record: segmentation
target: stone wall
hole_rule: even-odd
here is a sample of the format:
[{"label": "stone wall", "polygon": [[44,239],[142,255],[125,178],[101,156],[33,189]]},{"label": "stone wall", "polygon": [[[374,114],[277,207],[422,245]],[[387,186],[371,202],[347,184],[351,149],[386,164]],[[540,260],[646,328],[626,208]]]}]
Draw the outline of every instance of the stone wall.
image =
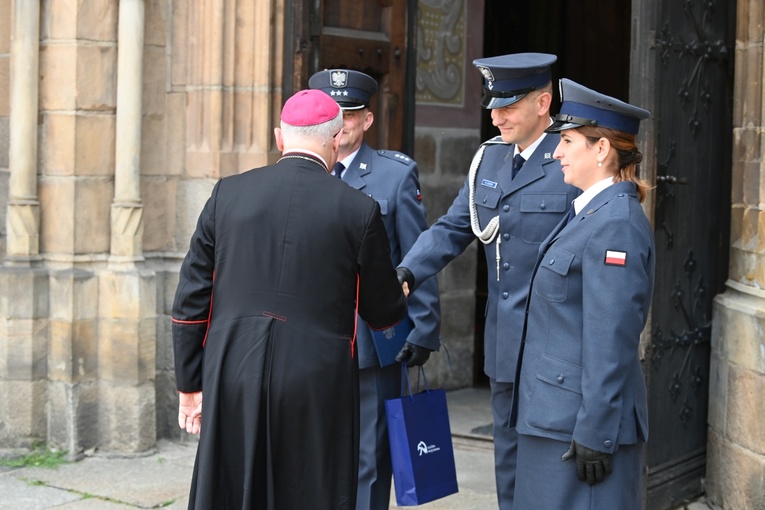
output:
[{"label": "stone wall", "polygon": [[272,133],[281,103],[283,7],[278,1],[214,0],[198,3],[193,10],[186,2],[139,0],[76,2],[65,0],[0,0],[0,188],[5,205],[0,210],[0,238],[5,254],[0,271],[0,447],[28,447],[40,440],[75,456],[92,449],[127,454],[152,449],[157,437],[182,437],[176,424],[177,402],[173,373],[170,313],[179,268],[198,214],[217,179],[276,159]]},{"label": "stone wall", "polygon": [[[473,366],[475,327],[477,242],[473,242],[466,251],[451,262],[438,275],[442,321],[441,327],[442,349],[432,355],[426,366],[429,384],[449,389],[470,386],[473,381]],[[420,181],[429,225],[446,212],[464,183],[472,157],[480,142],[478,130],[417,127],[415,141],[415,156],[420,172]]]},{"label": "stone wall", "polygon": [[706,490],[709,500],[728,510],[765,509],[765,402],[762,397],[765,392],[765,205],[765,166],[762,135],[765,124],[765,92],[762,78],[765,72],[765,8],[760,0],[739,0],[737,9],[735,72],[731,238],[729,277],[726,292],[716,297],[713,319]]},{"label": "stone wall", "polygon": [[[0,448],[27,447],[41,440],[74,456],[96,449],[125,455],[152,449],[157,437],[186,438],[176,425],[177,397],[174,380],[170,315],[179,267],[200,210],[218,178],[272,162],[278,157],[272,134],[281,107],[283,3],[242,0],[208,0],[191,9],[186,1],[144,0],[74,2],[66,0],[0,0],[0,239],[5,256],[0,271]],[[462,185],[480,138],[480,75],[470,63],[481,54],[482,1],[470,6],[464,0],[450,3],[446,12],[423,1],[422,31],[428,34],[420,53],[414,156],[419,164],[423,196],[431,223],[446,211]],[[448,388],[468,387],[473,382],[477,243],[438,274],[442,296],[444,349],[428,363],[431,385]]]}]

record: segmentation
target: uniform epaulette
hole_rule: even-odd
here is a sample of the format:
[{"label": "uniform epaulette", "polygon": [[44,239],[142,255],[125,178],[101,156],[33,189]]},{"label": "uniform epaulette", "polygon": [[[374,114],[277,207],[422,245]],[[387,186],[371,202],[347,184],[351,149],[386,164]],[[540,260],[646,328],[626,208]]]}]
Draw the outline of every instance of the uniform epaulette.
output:
[{"label": "uniform epaulette", "polygon": [[405,154],[397,151],[389,150],[377,150],[378,155],[379,155],[398,162],[407,165],[412,165],[414,162],[414,160]]},{"label": "uniform epaulette", "polygon": [[490,145],[501,144],[510,145],[505,142],[502,139],[500,135],[485,141],[480,145]]},{"label": "uniform epaulette", "polygon": [[629,217],[630,211],[630,201],[626,199],[631,195],[627,193],[618,193],[611,201],[613,204],[611,208],[611,217]]}]

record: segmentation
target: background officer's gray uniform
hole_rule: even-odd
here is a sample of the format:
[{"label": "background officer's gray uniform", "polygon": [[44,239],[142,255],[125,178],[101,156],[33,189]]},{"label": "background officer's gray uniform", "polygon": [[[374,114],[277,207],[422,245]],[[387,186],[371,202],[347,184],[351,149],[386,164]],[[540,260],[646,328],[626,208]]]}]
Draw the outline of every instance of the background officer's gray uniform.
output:
[{"label": "background officer's gray uniform", "polygon": [[[398,362],[381,368],[367,323],[360,321],[357,331],[357,344],[359,360],[360,422],[359,473],[356,510],[387,510],[389,506],[392,476],[391,460],[384,401],[399,397],[401,390],[401,366]],[[363,141],[353,160],[342,174],[343,181],[375,199],[379,204],[389,240],[392,263],[396,266],[427,225],[424,207],[421,198],[417,164],[408,156],[397,151],[373,149]],[[440,312],[438,283],[436,277],[423,282],[422,289],[408,298],[408,312],[414,326],[407,339],[409,343],[436,351],[440,344]],[[370,96],[377,90],[377,84],[367,75],[353,70],[327,70],[314,75],[309,82],[309,87],[321,89],[333,96],[344,109],[359,109],[368,105]],[[343,72],[347,78],[343,82]]]}]

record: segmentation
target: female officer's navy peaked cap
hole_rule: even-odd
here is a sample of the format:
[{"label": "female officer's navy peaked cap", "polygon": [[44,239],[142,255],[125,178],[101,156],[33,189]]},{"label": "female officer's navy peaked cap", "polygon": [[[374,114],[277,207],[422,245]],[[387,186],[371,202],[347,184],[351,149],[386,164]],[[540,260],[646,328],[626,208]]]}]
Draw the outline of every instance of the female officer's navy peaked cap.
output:
[{"label": "female officer's navy peaked cap", "polygon": [[554,119],[554,123],[545,131],[549,133],[585,126],[597,126],[610,128],[634,134],[638,133],[640,121],[650,117],[650,112],[609,96],[596,92],[568,79],[564,78],[560,80],[560,92],[562,102],[560,112]]}]

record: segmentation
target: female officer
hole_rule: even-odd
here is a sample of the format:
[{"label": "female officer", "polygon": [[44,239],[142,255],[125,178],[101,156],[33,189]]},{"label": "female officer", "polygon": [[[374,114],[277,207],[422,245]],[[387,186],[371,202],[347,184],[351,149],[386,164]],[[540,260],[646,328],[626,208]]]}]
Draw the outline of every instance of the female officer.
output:
[{"label": "female officer", "polygon": [[639,339],[646,322],[652,295],[655,256],[653,232],[641,206],[648,187],[637,178],[637,164],[643,159],[635,144],[640,121],[650,116],[649,112],[586,88],[568,79],[561,79],[561,111],[547,132],[560,132],[561,139],[553,156],[561,162],[565,182],[580,188],[584,192],[572,202],[571,220],[563,220],[541,245],[527,307],[522,363],[519,377],[517,427],[519,435],[515,500],[518,509],[640,509],[643,447],[648,436],[646,392],[638,354]]}]

